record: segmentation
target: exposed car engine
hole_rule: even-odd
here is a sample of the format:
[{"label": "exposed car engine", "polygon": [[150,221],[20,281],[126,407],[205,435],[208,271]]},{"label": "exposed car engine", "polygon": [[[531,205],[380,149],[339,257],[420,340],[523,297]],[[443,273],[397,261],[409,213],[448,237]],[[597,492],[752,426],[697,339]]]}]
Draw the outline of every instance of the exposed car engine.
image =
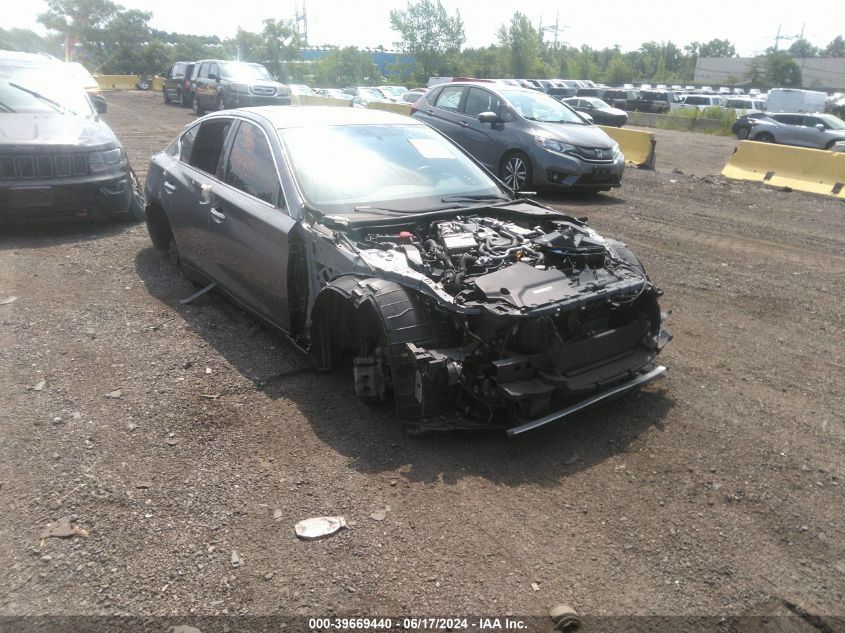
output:
[{"label": "exposed car engine", "polygon": [[[419,418],[434,415],[456,404],[465,415],[489,423],[503,414],[511,420],[533,420],[583,395],[643,376],[653,369],[652,362],[670,336],[661,326],[662,319],[657,299],[661,292],[651,284],[637,259],[622,243],[605,239],[575,218],[503,216],[458,215],[421,224],[406,223],[364,228],[349,234],[360,256],[385,280],[393,279],[423,290],[418,294],[391,288],[389,280],[370,284],[374,304],[392,344],[377,353],[355,358],[356,389],[359,396],[376,400],[392,387],[400,416]],[[401,333],[413,329],[425,332],[424,341],[407,342]]]}]

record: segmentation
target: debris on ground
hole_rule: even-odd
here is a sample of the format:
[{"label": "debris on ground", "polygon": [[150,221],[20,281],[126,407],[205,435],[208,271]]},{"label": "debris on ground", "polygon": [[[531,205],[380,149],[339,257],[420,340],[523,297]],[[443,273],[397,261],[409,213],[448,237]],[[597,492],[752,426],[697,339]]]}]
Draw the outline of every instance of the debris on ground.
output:
[{"label": "debris on ground", "polygon": [[105,397],[109,399],[118,399],[122,397],[122,390],[120,389],[116,389],[106,394]]},{"label": "debris on ground", "polygon": [[317,517],[304,520],[295,525],[295,532],[298,538],[305,540],[315,540],[333,535],[340,530],[347,527],[347,523],[344,517],[340,516],[329,516],[325,517]]},{"label": "debris on ground", "polygon": [[532,588],[534,592],[540,591],[540,585],[536,582],[532,582],[531,585]]},{"label": "debris on ground", "polygon": [[279,509],[275,509],[273,512],[273,517],[274,521],[279,521],[282,519],[283,515],[282,511]]},{"label": "debris on ground", "polygon": [[19,298],[16,296],[10,296],[0,301],[0,305],[5,305],[10,304],[17,300]]},{"label": "debris on ground", "polygon": [[37,383],[33,386],[28,388],[32,391],[43,391],[46,385],[46,380],[43,379]]},{"label": "debris on ground", "polygon": [[179,625],[175,626],[168,627],[168,633],[202,633],[202,631],[195,627],[187,625]]},{"label": "debris on ground", "polygon": [[369,516],[376,521],[382,521],[386,519],[387,513],[386,509],[382,509],[374,512]]},{"label": "debris on ground", "polygon": [[242,558],[240,556],[237,551],[233,549],[231,556],[231,561],[232,567],[238,568],[243,566],[244,563]]},{"label": "debris on ground", "polygon": [[52,538],[69,538],[75,536],[80,536],[86,538],[89,536],[88,531],[77,525],[72,524],[69,515],[61,518],[44,530],[41,535],[41,539]]},{"label": "debris on ground", "polygon": [[136,482],[135,487],[139,489],[147,489],[152,488],[154,484],[153,483],[152,481],[140,481]]},{"label": "debris on ground", "polygon": [[550,609],[549,615],[555,625],[555,629],[560,632],[569,631],[576,629],[582,624],[576,611],[571,607],[567,605],[558,605]]}]

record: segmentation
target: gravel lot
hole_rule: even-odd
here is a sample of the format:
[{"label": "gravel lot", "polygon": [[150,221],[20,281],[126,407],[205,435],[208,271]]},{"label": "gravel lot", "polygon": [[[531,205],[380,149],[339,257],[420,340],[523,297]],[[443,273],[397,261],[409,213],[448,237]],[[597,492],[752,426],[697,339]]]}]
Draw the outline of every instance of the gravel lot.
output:
[{"label": "gravel lot", "polygon": [[[646,389],[515,440],[493,433],[406,438],[388,409],[357,402],[348,375],[319,373],[287,342],[214,294],[182,307],[191,287],[165,257],[152,249],[143,225],[5,228],[0,236],[0,299],[19,297],[0,310],[0,615],[64,614],[201,615],[545,614],[552,604],[567,603],[587,615],[732,615],[804,613],[791,630],[843,630],[834,616],[845,616],[845,435],[843,373],[845,270],[845,207],[841,201],[724,180],[717,175],[736,140],[658,130],[658,172],[628,170],[622,189],[598,197],[549,197],[546,202],[587,216],[598,231],[628,241],[662,289],[675,339],[661,357],[669,376]],[[162,104],[160,94],[109,93],[109,119],[138,171],[193,118],[188,110]],[[305,544],[295,538],[292,525],[306,517],[344,514],[350,528],[327,540]],[[78,531],[72,538],[41,538],[65,516]]]}]

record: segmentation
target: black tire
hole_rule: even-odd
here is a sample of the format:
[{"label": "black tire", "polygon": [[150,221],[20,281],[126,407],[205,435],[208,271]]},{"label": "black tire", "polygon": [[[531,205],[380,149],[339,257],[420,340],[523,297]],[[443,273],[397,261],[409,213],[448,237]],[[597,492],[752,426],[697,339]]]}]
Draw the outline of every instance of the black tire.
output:
[{"label": "black tire", "polygon": [[191,106],[193,113],[197,116],[202,116],[206,113],[200,104],[198,98],[195,93],[191,93]]},{"label": "black tire", "polygon": [[165,104],[169,104],[171,103],[171,99],[168,94],[166,88],[163,88],[163,94],[164,102]]},{"label": "black tire", "polygon": [[750,133],[750,129],[746,126],[742,126],[737,130],[736,135],[738,139],[743,140],[748,139]]},{"label": "black tire", "polygon": [[512,151],[505,155],[501,162],[500,171],[500,176],[507,186],[516,191],[523,189],[526,185],[533,182],[532,168],[530,158],[522,152],[516,151]]},{"label": "black tire", "polygon": [[179,88],[178,95],[178,100],[180,103],[182,107],[189,107],[190,105],[189,99],[187,98],[186,97],[185,93],[180,89]]},{"label": "black tire", "polygon": [[753,140],[764,143],[774,143],[775,140],[772,134],[767,132],[762,132],[756,136]]}]

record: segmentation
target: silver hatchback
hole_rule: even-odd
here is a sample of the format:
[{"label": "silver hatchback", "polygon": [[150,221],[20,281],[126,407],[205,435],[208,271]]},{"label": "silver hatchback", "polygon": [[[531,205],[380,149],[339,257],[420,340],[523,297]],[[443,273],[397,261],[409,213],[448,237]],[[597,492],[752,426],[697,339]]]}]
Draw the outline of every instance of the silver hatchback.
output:
[{"label": "silver hatchback", "polygon": [[624,165],[624,158],[617,144],[604,131],[588,122],[569,107],[543,93],[514,86],[475,82],[453,82],[435,86],[413,106],[412,116],[434,127],[457,143],[515,191],[530,188],[557,188],[601,191],[620,186]]},{"label": "silver hatchback", "polygon": [[771,142],[804,147],[831,150],[838,141],[845,141],[845,122],[833,115],[827,114],[778,113],[768,117],[762,117],[751,122],[751,127],[748,139],[761,142]]}]

